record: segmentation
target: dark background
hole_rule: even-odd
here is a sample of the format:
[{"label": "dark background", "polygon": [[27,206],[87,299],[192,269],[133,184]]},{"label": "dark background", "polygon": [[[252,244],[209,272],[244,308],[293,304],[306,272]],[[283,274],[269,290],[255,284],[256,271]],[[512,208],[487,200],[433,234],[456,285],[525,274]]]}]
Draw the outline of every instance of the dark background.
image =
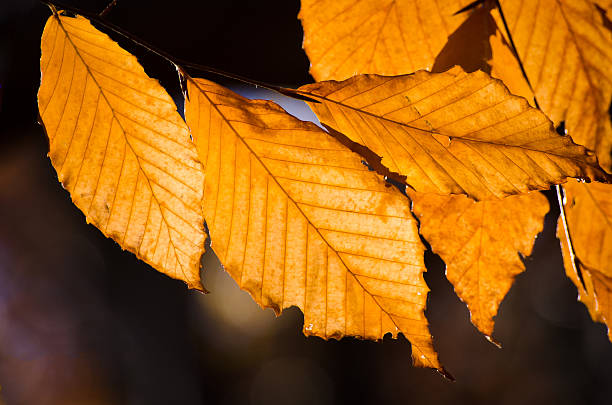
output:
[{"label": "dark background", "polygon": [[[301,335],[302,314],[294,308],[276,319],[270,310],[262,311],[223,272],[210,252],[204,259],[203,282],[212,293],[205,296],[151,269],[89,225],[58,182],[47,155],[47,140],[37,121],[36,93],[39,83],[40,34],[51,11],[34,0],[1,0],[0,11],[0,383],[5,404],[236,404],[441,403],[561,404],[610,403],[612,396],[612,348],[603,325],[592,323],[584,306],[576,301],[576,289],[565,276],[554,230],[558,209],[553,209],[535,246],[534,253],[501,306],[494,336],[504,347],[499,349],[484,339],[469,322],[469,314],[444,276],[444,267],[438,257],[427,253],[428,271],[425,277],[431,289],[427,313],[440,359],[458,381],[450,383],[434,371],[410,366],[410,345],[405,339],[364,342],[351,339],[327,342]],[[308,59],[301,48],[302,32],[298,18],[299,0],[255,1],[154,1],[120,0],[107,19],[176,56],[267,82],[292,86],[311,82]],[[172,95],[179,94],[174,67],[109,32],[123,47],[136,54],[150,75],[159,79]],[[70,3],[90,12],[104,9],[106,1],[74,1]],[[255,89],[236,88],[252,95]],[[239,84],[220,80],[233,87]]]}]

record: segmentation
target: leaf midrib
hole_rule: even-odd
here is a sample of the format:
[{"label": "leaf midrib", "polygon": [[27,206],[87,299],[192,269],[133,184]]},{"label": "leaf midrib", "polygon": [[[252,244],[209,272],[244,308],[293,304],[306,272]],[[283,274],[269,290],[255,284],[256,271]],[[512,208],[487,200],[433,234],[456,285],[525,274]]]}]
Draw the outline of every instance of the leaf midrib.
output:
[{"label": "leaf midrib", "polygon": [[[357,112],[358,113],[363,114],[401,126],[423,132],[429,135],[434,134],[450,137],[451,141],[456,139],[462,142],[475,142],[498,147],[513,148],[546,154],[578,162],[584,162],[580,158],[573,157],[559,154],[544,150],[525,147],[521,145],[514,145],[502,144],[494,142],[480,140],[454,135],[450,135],[439,132],[435,129],[431,130],[427,130],[410,125],[406,123],[390,119],[343,103],[311,92],[299,90],[293,90],[297,93],[333,103],[340,106]],[[449,150],[449,148],[442,145],[444,149]]]},{"label": "leaf midrib", "polygon": [[[107,98],[103,88],[98,82],[89,67],[80,53],[78,48],[72,40],[69,33],[63,25],[62,21],[59,15],[53,14],[66,37],[74,49],[76,54],[79,58],[85,67],[89,76],[90,76],[100,91],[101,95],[109,106],[113,117],[120,127],[126,143],[137,160],[139,169],[143,174],[152,195],[160,209],[160,213],[168,231],[169,239],[175,254],[176,260],[180,267],[186,282],[190,283],[191,278],[186,275],[184,267],[177,252],[177,248],[170,233],[171,228],[165,216],[163,207],[156,195],[148,177],[140,162],[140,158],[133,148],[127,136],[126,132],[116,114],[112,104]],[[163,262],[159,265],[163,267]],[[91,137],[91,133],[87,136]],[[127,226],[125,232],[127,234]]]}]

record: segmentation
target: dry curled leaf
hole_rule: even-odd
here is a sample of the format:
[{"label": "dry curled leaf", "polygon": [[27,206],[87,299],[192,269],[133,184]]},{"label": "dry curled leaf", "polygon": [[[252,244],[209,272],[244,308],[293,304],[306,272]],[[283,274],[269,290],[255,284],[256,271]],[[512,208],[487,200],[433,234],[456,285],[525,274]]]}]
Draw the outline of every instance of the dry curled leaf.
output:
[{"label": "dry curled leaf", "polygon": [[420,69],[431,68],[438,54],[447,42],[447,37],[467,18],[468,13],[454,14],[472,2],[472,0],[416,0],[412,1],[378,0],[359,1],[349,0],[302,0],[299,14],[304,30],[304,47],[311,61],[310,73],[316,80],[345,79],[357,73],[375,73],[387,75],[407,74]]},{"label": "dry curled leaf", "polygon": [[523,65],[541,108],[557,126],[563,121],[568,132],[576,142],[596,152],[603,168],[609,170],[612,166],[611,154],[612,146],[612,134],[609,123],[610,117],[608,111],[612,98],[612,31],[605,27],[604,17],[591,0],[543,0],[535,2],[529,1],[501,0],[500,3]]},{"label": "dry curled leaf", "polygon": [[221,262],[240,287],[249,292],[260,305],[273,308],[277,313],[291,306],[298,306],[304,312],[304,334],[329,338],[353,336],[379,340],[387,333],[402,332],[412,343],[414,364],[441,369],[433,348],[424,311],[428,289],[423,278],[423,247],[407,199],[362,164],[359,157],[313,124],[297,120],[274,103],[259,100],[251,101],[207,80],[187,78],[188,94],[185,114],[206,172],[204,210],[213,248]]},{"label": "dry curled leaf", "polygon": [[542,194],[535,192],[524,195],[511,196],[501,200],[476,202],[464,196],[443,196],[413,192],[409,194],[413,202],[413,211],[420,220],[420,232],[431,245],[433,251],[439,255],[446,264],[446,275],[460,298],[465,302],[470,310],[472,323],[489,338],[493,334],[494,317],[497,313],[499,305],[514,281],[514,277],[526,269],[519,255],[530,256],[535,237],[543,228],[543,220],[549,208],[547,200]]},{"label": "dry curled leaf", "polygon": [[565,210],[570,239],[573,247],[573,252],[570,251],[562,219],[558,221],[557,236],[561,241],[564,263],[567,275],[577,287],[579,292],[579,298],[586,306],[594,321],[605,323],[608,328],[608,336],[612,341],[612,333],[610,329],[612,318],[612,243],[612,185],[595,183],[587,184],[572,181],[565,184]]},{"label": "dry curled leaf", "polygon": [[465,194],[476,199],[487,199],[515,194],[537,189],[547,189],[552,184],[560,183],[571,177],[608,181],[611,177],[598,166],[596,157],[584,148],[573,143],[570,137],[558,135],[545,115],[538,110],[530,107],[524,98],[511,95],[503,84],[482,72],[466,73],[457,67],[444,73],[429,73],[421,70],[415,74],[391,77],[372,75],[359,75],[341,82],[329,81],[302,86],[297,92],[321,102],[309,104],[322,123],[344,134],[353,141],[364,145],[382,157],[382,163],[391,170],[407,177],[406,181],[415,191],[444,194]]},{"label": "dry curled leaf", "polygon": [[40,115],[49,139],[49,155],[60,180],[87,219],[109,237],[161,272],[186,282],[190,288],[201,289],[199,272],[201,256],[204,250],[203,218],[200,203],[203,191],[203,173],[186,126],[170,97],[156,81],[148,77],[134,56],[122,49],[106,35],[96,29],[83,16],[74,18],[55,14],[48,19],[42,36],[41,81],[38,97]]}]

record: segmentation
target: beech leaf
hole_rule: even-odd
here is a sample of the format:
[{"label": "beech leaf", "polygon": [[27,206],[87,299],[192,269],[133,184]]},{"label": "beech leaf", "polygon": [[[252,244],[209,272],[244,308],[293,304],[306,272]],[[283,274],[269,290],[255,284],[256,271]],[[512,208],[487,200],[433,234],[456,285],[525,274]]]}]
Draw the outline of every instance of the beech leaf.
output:
[{"label": "beech leaf", "polygon": [[612,318],[612,306],[610,301],[612,297],[612,185],[595,183],[587,184],[571,181],[564,186],[565,194],[565,210],[570,238],[575,254],[575,259],[571,254],[568,245],[562,218],[559,219],[557,235],[561,242],[564,262],[567,276],[572,280],[578,289],[580,301],[584,303],[594,321],[605,323],[608,329],[608,336],[612,342],[612,333],[610,329]]},{"label": "beech leaf", "polygon": [[[592,0],[543,0],[535,2],[528,1],[500,0],[501,4],[520,57],[541,108],[557,126],[565,120],[565,128],[576,142],[596,152],[603,168],[611,170],[612,133],[608,109],[612,100],[612,31],[606,28],[603,16]],[[494,63],[504,64],[502,60]]]},{"label": "beech leaf", "polygon": [[49,156],[60,180],[86,218],[106,235],[159,271],[186,282],[190,288],[202,289],[199,276],[200,260],[204,247],[203,219],[200,202],[203,194],[203,173],[187,128],[170,97],[156,81],[148,77],[134,56],[122,49],[106,35],[93,27],[87,19],[79,16],[75,18],[55,14],[48,19],[42,36],[41,81],[38,97],[40,116],[49,138]]},{"label": "beech leaf", "polygon": [[466,303],[471,314],[471,321],[479,330],[489,338],[493,334],[494,322],[493,318],[497,314],[499,305],[514,281],[514,277],[526,269],[518,253],[529,257],[536,235],[542,231],[544,217],[549,210],[548,201],[542,194],[535,192],[523,195],[512,196],[499,200],[476,202],[464,196],[444,196],[411,192],[410,196],[413,201],[413,211],[420,220],[420,232],[432,246],[432,250],[440,256],[446,265],[446,275],[460,298]]},{"label": "beech leaf", "polygon": [[233,279],[263,307],[271,307],[278,313],[291,306],[298,306],[304,314],[304,333],[328,339],[352,336],[370,339],[382,339],[385,334],[402,332],[412,343],[414,364],[441,369],[433,348],[424,312],[428,290],[423,278],[423,247],[407,199],[395,188],[387,186],[381,178],[362,164],[359,157],[316,126],[296,119],[272,102],[258,100],[250,101],[208,80],[187,78],[188,97],[185,106],[185,115],[205,169],[204,215],[210,232],[211,246]]},{"label": "beech leaf", "polygon": [[545,115],[538,110],[530,107],[524,98],[511,95],[501,82],[480,71],[468,73],[456,67],[444,73],[432,73],[421,71],[408,75],[390,77],[374,75],[359,75],[341,82],[329,81],[301,86],[297,92],[320,102],[309,104],[322,123],[342,133],[354,141],[367,147],[382,157],[382,163],[391,170],[405,176],[407,184],[419,192],[446,194],[465,194],[477,200],[501,197],[537,189],[547,189],[550,185],[564,182],[569,176],[609,182],[610,176],[600,168],[594,155],[581,146],[574,144],[570,137],[558,135]]},{"label": "beech leaf", "polygon": [[299,16],[304,30],[304,47],[311,61],[310,73],[317,80],[342,80],[350,77],[357,73],[376,73],[384,75],[394,75],[410,73],[420,69],[431,69],[438,54],[446,44],[448,36],[469,16],[468,12],[453,15],[474,0],[415,0],[411,1],[377,0],[360,1],[348,0],[302,0]]}]

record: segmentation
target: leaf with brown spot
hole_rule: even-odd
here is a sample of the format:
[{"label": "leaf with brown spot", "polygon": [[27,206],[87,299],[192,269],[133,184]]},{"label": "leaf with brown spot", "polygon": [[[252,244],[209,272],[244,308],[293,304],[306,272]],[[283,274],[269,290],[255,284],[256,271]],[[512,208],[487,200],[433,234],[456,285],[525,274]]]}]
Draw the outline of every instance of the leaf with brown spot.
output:
[{"label": "leaf with brown spot", "polygon": [[185,114],[206,172],[203,205],[213,248],[221,262],[240,287],[248,291],[260,306],[273,308],[277,313],[291,306],[298,306],[304,312],[304,334],[329,338],[355,336],[370,339],[382,339],[386,333],[402,332],[412,343],[414,364],[440,369],[424,313],[428,288],[424,281],[423,247],[407,199],[361,163],[361,158],[316,126],[296,119],[272,102],[258,100],[250,101],[208,80],[187,78],[188,94]]},{"label": "leaf with brown spot", "polygon": [[514,281],[514,277],[523,271],[525,267],[519,255],[530,256],[535,237],[542,231],[544,218],[549,208],[547,200],[542,194],[535,192],[524,195],[511,196],[500,200],[476,202],[464,196],[443,196],[411,192],[410,196],[413,201],[413,211],[420,220],[420,232],[431,245],[433,251],[439,255],[446,264],[446,275],[458,295],[467,305],[470,311],[472,323],[489,338],[493,334],[494,317],[497,313],[499,305]]},{"label": "leaf with brown spot", "polygon": [[581,146],[574,144],[570,137],[558,135],[545,115],[540,111],[529,106],[524,98],[511,95],[502,83],[482,72],[466,73],[457,67],[444,73],[432,73],[421,71],[408,75],[390,77],[374,75],[359,75],[341,82],[330,81],[304,85],[296,91],[320,102],[309,104],[323,124],[333,128],[382,157],[382,163],[392,171],[406,176],[406,183],[418,192],[445,194],[465,194],[475,199],[487,199],[515,194],[537,189],[547,189],[552,184],[564,182],[567,177],[579,177],[594,180],[609,181],[611,177],[600,168],[595,157]]},{"label": "leaf with brown spot", "polygon": [[587,184],[571,181],[564,186],[565,194],[565,210],[570,238],[575,256],[575,260],[569,248],[562,218],[558,220],[557,235],[561,242],[564,262],[567,276],[572,280],[578,289],[580,301],[585,304],[594,321],[605,323],[608,328],[608,336],[612,341],[612,333],[610,329],[612,318],[612,263],[612,185],[595,183]]},{"label": "leaf with brown spot", "polygon": [[203,217],[200,203],[203,191],[203,173],[186,126],[170,97],[156,81],[148,77],[136,58],[121,48],[106,35],[96,29],[85,18],[54,15],[48,19],[42,36],[41,81],[38,97],[40,115],[49,139],[49,155],[60,180],[86,218],[106,235],[159,271],[186,282],[190,288],[202,289],[199,276],[200,260],[204,247]]}]

